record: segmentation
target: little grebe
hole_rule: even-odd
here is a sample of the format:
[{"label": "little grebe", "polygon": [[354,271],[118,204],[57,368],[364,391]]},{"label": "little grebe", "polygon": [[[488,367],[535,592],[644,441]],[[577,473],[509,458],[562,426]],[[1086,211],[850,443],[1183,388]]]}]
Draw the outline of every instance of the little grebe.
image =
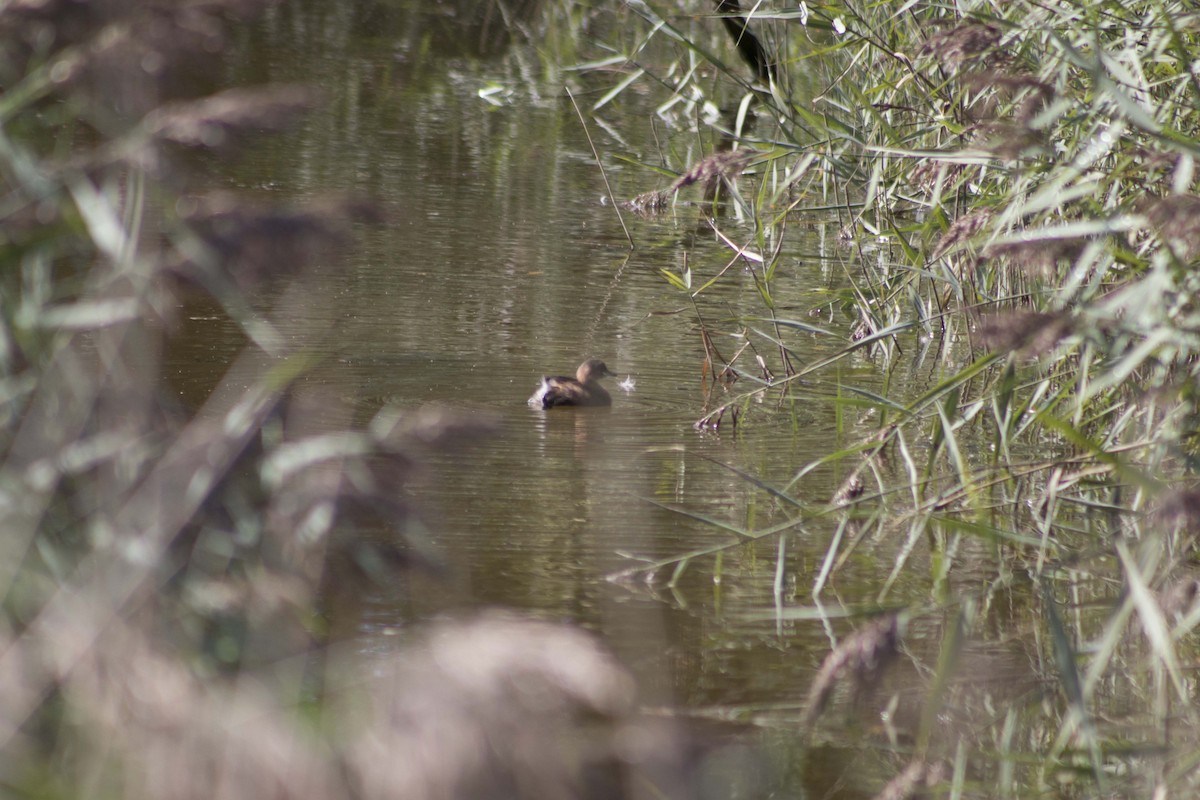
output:
[{"label": "little grebe", "polygon": [[592,358],[579,365],[574,378],[561,376],[557,377],[544,376],[540,386],[527,403],[534,408],[548,409],[557,406],[611,406],[611,396],[598,382],[601,377],[615,377],[615,373],[611,372],[601,360]]}]

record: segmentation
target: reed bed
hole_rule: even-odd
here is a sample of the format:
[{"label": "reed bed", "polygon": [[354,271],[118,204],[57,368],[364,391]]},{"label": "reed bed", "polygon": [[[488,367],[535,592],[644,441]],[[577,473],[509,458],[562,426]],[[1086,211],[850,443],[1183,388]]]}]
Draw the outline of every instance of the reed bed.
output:
[{"label": "reed bed", "polygon": [[[818,616],[837,571],[865,541],[895,540],[895,562],[867,613],[899,613],[942,642],[940,656],[923,665],[911,763],[880,796],[909,796],[930,779],[948,796],[1174,796],[1194,793],[1197,740],[1195,692],[1195,438],[1198,349],[1195,266],[1200,247],[1195,161],[1200,151],[1200,84],[1194,66],[1200,17],[1189,3],[963,3],[742,5],[725,0],[709,16],[664,2],[633,3],[626,13],[642,25],[606,43],[626,58],[628,75],[603,102],[640,81],[662,95],[659,116],[706,133],[711,153],[688,164],[670,150],[656,154],[680,176],[633,199],[630,207],[651,217],[695,206],[720,229],[751,232],[730,243],[762,304],[759,314],[722,323],[705,310],[705,294],[729,269],[703,265],[718,277],[701,285],[689,270],[663,278],[690,302],[704,347],[706,375],[725,377],[696,427],[724,431],[788,410],[794,400],[873,411],[875,434],[802,467],[785,486],[734,469],[776,503],[784,519],[762,530],[730,526],[730,542],[633,567],[615,578],[674,582],[716,554],[836,528],[810,589],[816,608],[776,612]],[[773,295],[788,227],[815,215],[836,215],[846,249],[844,282],[832,298],[814,293],[813,309],[840,305],[854,321],[840,331],[780,312]],[[997,603],[1024,598],[1011,635],[1027,640],[1043,681],[1035,690],[973,717],[948,710],[967,695],[963,654],[989,637]],[[866,353],[885,373],[914,358],[938,359],[937,384],[917,396],[892,396],[839,383],[838,364]],[[880,622],[856,623],[819,672],[804,723],[816,723],[836,684],[858,685],[871,670],[848,667],[884,645],[867,642]],[[928,601],[898,609],[890,591],[898,574],[932,563]],[[806,497],[805,477],[821,469],[846,476],[833,498]],[[805,360],[805,343],[815,335],[843,337],[845,345],[833,358]],[[946,589],[962,570],[991,577],[951,595]],[[713,341],[744,343],[726,357]],[[1145,698],[1140,713],[1125,707],[1131,696]],[[703,201],[688,185],[707,182]]]}]

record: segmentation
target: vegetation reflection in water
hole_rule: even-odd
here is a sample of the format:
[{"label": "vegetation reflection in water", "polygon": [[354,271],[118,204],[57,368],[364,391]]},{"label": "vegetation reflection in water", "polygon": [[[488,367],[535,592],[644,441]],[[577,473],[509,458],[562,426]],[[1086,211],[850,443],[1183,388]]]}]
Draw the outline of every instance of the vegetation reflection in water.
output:
[{"label": "vegetation reflection in water", "polygon": [[[1088,3],[881,7],[742,8],[723,0],[720,19],[651,3],[612,8],[526,4],[481,17],[369,4],[284,3],[248,29],[261,4],[231,0],[199,7],[10,4],[4,8],[4,150],[3,434],[4,594],[1,751],[12,791],[51,796],[678,796],[788,793],[817,796],[1185,796],[1195,789],[1193,475],[1196,99],[1190,60],[1200,18],[1184,3],[1111,8]],[[597,352],[638,384],[611,409],[537,413],[521,406],[540,372]],[[281,131],[320,100],[309,88],[220,89],[208,61],[245,32],[253,46],[227,50],[231,74],[320,85],[333,105],[226,175],[243,193],[207,192],[182,165],[209,167],[264,130]],[[564,615],[600,634],[638,678],[580,629],[497,612],[408,635],[407,622],[480,601]],[[569,81],[628,216],[631,256],[570,104],[551,99]],[[377,195],[378,202],[317,196],[339,186]],[[476,223],[471,237],[447,227],[450,216]]]}]

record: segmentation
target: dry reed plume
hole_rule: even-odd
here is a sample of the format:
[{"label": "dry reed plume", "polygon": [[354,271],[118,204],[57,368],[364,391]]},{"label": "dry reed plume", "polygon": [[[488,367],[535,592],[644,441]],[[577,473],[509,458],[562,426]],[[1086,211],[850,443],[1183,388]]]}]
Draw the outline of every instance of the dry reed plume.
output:
[{"label": "dry reed plume", "polygon": [[648,213],[662,211],[667,205],[672,195],[681,188],[700,182],[706,184],[706,193],[710,194],[718,180],[729,180],[741,174],[758,154],[752,150],[743,149],[715,152],[695,163],[668,188],[645,193],[638,196],[628,202],[628,206],[633,210]]},{"label": "dry reed plume", "polygon": [[995,352],[1016,352],[1025,357],[1035,358],[1049,353],[1064,339],[1072,334],[1075,324],[1071,314],[1065,311],[1047,312],[1016,311],[985,316],[981,319],[979,325],[979,335],[984,346]]},{"label": "dry reed plume", "polygon": [[950,67],[952,72],[957,72],[963,65],[980,61],[995,49],[1002,37],[1002,31],[996,24],[969,22],[937,33],[927,39],[918,51],[918,56],[934,59]]}]

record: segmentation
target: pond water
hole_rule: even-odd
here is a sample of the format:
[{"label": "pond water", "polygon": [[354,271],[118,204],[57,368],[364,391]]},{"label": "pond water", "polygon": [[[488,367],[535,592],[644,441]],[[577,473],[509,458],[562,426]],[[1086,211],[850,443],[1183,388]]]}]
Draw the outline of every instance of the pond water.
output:
[{"label": "pond water", "polygon": [[[846,476],[834,465],[796,477],[803,466],[868,437],[880,421],[872,410],[832,400],[855,388],[915,394],[936,382],[941,362],[909,341],[911,360],[889,375],[865,348],[788,392],[779,388],[752,402],[738,424],[696,431],[695,421],[752,384],[748,375],[727,391],[708,380],[697,308],[726,357],[745,343],[727,331],[770,327],[746,266],[739,261],[693,305],[661,272],[693,271],[696,286],[734,262],[734,251],[712,229],[698,189],[683,190],[677,206],[653,218],[623,212],[636,247],[631,251],[564,82],[588,109],[621,77],[570,72],[571,65],[605,55],[585,41],[533,44],[464,12],[457,18],[442,6],[358,2],[289,2],[270,12],[230,57],[222,83],[300,82],[321,88],[326,103],[294,130],[274,137],[232,163],[209,163],[214,185],[286,204],[340,192],[363,193],[383,205],[385,224],[364,227],[343,260],[304,277],[305,311],[287,324],[324,330],[318,367],[303,380],[334,395],[363,423],[382,409],[435,406],[491,422],[494,432],[456,449],[426,453],[418,480],[405,488],[419,518],[405,530],[447,567],[443,577],[407,576],[403,585],[367,590],[344,621],[367,654],[388,652],[408,624],[445,610],[495,604],[573,620],[599,633],[639,675],[647,705],[674,705],[695,716],[763,724],[781,754],[778,772],[818,797],[869,797],[896,767],[880,754],[866,767],[855,749],[840,743],[802,751],[795,727],[806,693],[835,638],[853,628],[840,618],[845,609],[875,610],[905,535],[866,539],[839,568],[822,596],[824,620],[809,592],[836,536],[854,534],[820,512]],[[855,321],[842,315],[833,298],[847,271],[861,269],[860,251],[838,243],[838,215],[801,206],[787,232],[772,289],[779,316],[826,328],[832,335],[788,334],[800,368],[846,348]],[[618,199],[666,186],[669,179],[634,161],[680,169],[712,149],[681,108],[656,115],[661,97],[640,84],[587,121]],[[172,379],[183,397],[199,401],[246,343],[240,330],[211,309],[190,308],[171,358]],[[535,411],[524,404],[543,373],[566,374],[588,355],[601,356],[632,388],[616,388],[612,409]],[[883,605],[918,603],[931,592],[931,565],[919,547],[889,589]],[[641,565],[737,540],[723,525],[746,531],[786,530],[692,560],[668,587],[675,565],[637,573]],[[987,654],[993,676],[1018,683],[1028,679],[1018,643],[1012,653]],[[916,662],[934,663],[940,634],[915,627],[908,640]],[[753,229],[730,212],[713,221],[732,242],[758,247]],[[784,374],[779,352],[756,333],[749,337],[772,372]],[[745,476],[788,491],[801,505],[780,502]],[[266,308],[286,290],[275,285],[259,301]]]}]

